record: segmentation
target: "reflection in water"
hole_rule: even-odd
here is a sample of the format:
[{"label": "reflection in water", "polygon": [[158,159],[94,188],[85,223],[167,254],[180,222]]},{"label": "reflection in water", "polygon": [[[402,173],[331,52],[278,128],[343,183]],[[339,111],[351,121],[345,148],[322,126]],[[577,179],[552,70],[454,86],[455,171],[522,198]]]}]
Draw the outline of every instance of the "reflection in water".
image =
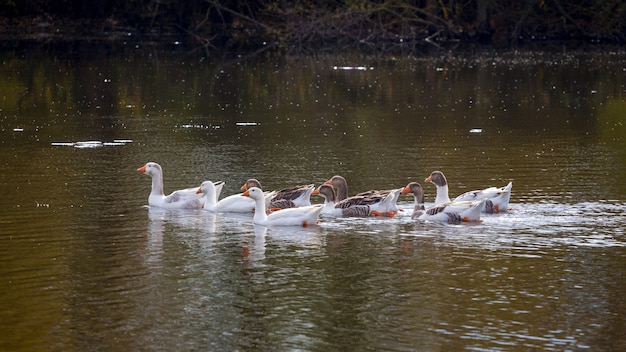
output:
[{"label": "reflection in water", "polygon": [[156,261],[157,262],[162,259],[163,249],[163,236],[165,232],[185,237],[187,231],[192,230],[194,235],[199,235],[203,240],[201,241],[202,245],[211,239],[216,230],[216,214],[199,210],[177,210],[163,209],[152,207],[147,207],[150,221],[147,234],[146,262]]},{"label": "reflection in water", "polygon": [[[623,53],[549,57],[547,53],[382,60],[342,57],[217,62],[194,54],[133,48],[106,51],[78,48],[80,60],[64,51],[49,56],[47,47],[4,51],[0,73],[3,101],[0,118],[0,190],[3,208],[0,218],[0,346],[7,350],[144,350],[301,350],[621,350],[626,344],[625,253],[626,166],[623,88]],[[484,216],[479,224],[446,225],[411,221],[411,198],[400,198],[401,213],[394,218],[338,219],[320,217],[320,225],[303,228],[265,228],[252,224],[252,214],[219,214],[146,208],[146,180],[134,170],[147,160],[158,161],[167,171],[167,188],[178,189],[210,179],[225,181],[224,196],[236,193],[247,178],[258,177],[269,190],[295,184],[320,183],[339,173],[348,179],[351,194],[370,189],[398,188],[440,169],[447,174],[452,197],[469,190],[513,182],[512,212]],[[55,147],[54,142],[133,140],[123,145],[82,148]],[[424,185],[428,205],[434,201],[434,186]],[[338,70],[334,67],[368,67],[364,70]]]},{"label": "reflection in water", "polygon": [[266,244],[267,227],[260,225],[254,224],[254,236],[250,238],[246,239],[242,242],[242,255],[244,259],[244,263],[251,267],[263,266],[263,262],[265,258]]}]

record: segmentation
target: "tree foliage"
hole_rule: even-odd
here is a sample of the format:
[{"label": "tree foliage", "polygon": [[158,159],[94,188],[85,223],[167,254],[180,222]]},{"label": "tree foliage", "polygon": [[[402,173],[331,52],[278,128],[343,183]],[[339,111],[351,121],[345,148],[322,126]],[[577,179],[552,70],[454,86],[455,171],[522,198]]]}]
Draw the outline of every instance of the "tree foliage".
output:
[{"label": "tree foliage", "polygon": [[505,46],[539,40],[584,40],[620,42],[626,41],[626,2],[619,0],[585,0],[577,1],[551,0],[409,0],[342,0],[330,1],[308,0],[297,1],[283,0],[238,1],[230,0],[18,0],[0,0],[0,17],[15,18],[26,16],[38,16],[54,19],[85,19],[110,23],[107,27],[129,29],[141,34],[167,31],[184,32],[208,46],[253,49],[271,47],[288,51],[352,46],[389,50],[426,41],[435,45],[443,41],[460,41]]}]

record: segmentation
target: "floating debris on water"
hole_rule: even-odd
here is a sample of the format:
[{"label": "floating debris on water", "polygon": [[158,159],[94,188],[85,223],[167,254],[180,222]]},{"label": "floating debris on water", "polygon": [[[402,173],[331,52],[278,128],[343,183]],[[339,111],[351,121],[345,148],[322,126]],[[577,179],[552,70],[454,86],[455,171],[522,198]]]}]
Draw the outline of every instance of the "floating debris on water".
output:
[{"label": "floating debris on water", "polygon": [[50,146],[66,146],[73,147],[81,149],[90,148],[96,148],[106,146],[123,146],[134,141],[130,139],[116,139],[112,142],[103,142],[94,140],[90,141],[66,142],[52,142]]},{"label": "floating debris on water", "polygon": [[83,141],[79,142],[76,142],[74,145],[75,148],[94,148],[103,146],[103,142],[99,141]]},{"label": "floating debris on water", "polygon": [[471,133],[482,133],[483,131],[483,129],[479,128],[473,128],[468,131]]},{"label": "floating debris on water", "polygon": [[374,67],[358,66],[333,66],[333,69],[336,70],[357,70],[361,71],[372,70],[374,69]]},{"label": "floating debris on water", "polygon": [[236,125],[239,126],[256,126],[260,124],[257,122],[237,122]]},{"label": "floating debris on water", "polygon": [[219,125],[213,125],[193,124],[185,124],[179,126],[180,128],[191,129],[218,129],[222,127]]},{"label": "floating debris on water", "polygon": [[22,132],[25,130],[22,128],[15,128],[14,127],[13,132]]}]

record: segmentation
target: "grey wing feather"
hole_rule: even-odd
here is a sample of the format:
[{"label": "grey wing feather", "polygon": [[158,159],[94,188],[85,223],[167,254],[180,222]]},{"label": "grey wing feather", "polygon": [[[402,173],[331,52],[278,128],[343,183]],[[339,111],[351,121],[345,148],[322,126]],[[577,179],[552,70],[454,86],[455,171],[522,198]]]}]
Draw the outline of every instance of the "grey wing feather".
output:
[{"label": "grey wing feather", "polygon": [[435,206],[430,208],[426,210],[426,214],[431,215],[435,215],[443,211],[446,207],[446,205],[438,205],[440,206]]},{"label": "grey wing feather", "polygon": [[283,199],[292,200],[297,198],[305,191],[314,186],[312,185],[299,185],[289,188],[283,189],[277,192],[277,193],[274,198],[274,199],[278,200],[279,199]]},{"label": "grey wing feather", "polygon": [[448,216],[448,223],[453,224],[457,224],[461,223],[462,220],[460,214],[456,213],[446,213]]},{"label": "grey wing feather", "polygon": [[276,200],[272,200],[269,207],[272,208],[277,208],[282,209],[293,208],[297,206],[290,200],[288,199],[278,199]]},{"label": "grey wing feather", "polygon": [[369,216],[370,212],[370,207],[366,205],[358,205],[347,208],[342,209],[343,216],[364,217],[365,217]]}]

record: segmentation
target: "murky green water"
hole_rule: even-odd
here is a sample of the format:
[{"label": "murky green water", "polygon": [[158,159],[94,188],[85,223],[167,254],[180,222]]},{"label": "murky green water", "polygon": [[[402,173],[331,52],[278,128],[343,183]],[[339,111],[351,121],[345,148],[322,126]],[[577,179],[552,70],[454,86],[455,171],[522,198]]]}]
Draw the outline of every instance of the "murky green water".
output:
[{"label": "murky green water", "polygon": [[[308,59],[248,59],[217,61],[179,48],[129,44],[122,46],[101,43],[59,46],[5,47],[0,52],[0,193],[0,348],[15,351],[50,350],[428,350],[619,350],[626,347],[626,215],[626,53],[608,51],[589,54],[526,52],[487,55],[436,54],[425,58],[376,60],[356,57]],[[399,200],[405,212],[392,219],[323,219],[318,227],[267,229],[252,225],[251,216],[146,208],[151,179],[134,171],[148,161],[158,161],[164,167],[166,191],[198,185],[205,179],[226,181],[223,195],[236,193],[247,178],[258,177],[269,190],[303,183],[321,183],[337,173],[347,177],[351,194],[373,188],[401,187],[410,181],[422,182],[429,202],[434,201],[435,187],[422,181],[434,170],[443,170],[448,177],[451,194],[514,182],[510,213],[484,216],[483,223],[471,225],[419,224],[410,219],[411,198]],[[103,144],[75,144],[94,140]]]}]

